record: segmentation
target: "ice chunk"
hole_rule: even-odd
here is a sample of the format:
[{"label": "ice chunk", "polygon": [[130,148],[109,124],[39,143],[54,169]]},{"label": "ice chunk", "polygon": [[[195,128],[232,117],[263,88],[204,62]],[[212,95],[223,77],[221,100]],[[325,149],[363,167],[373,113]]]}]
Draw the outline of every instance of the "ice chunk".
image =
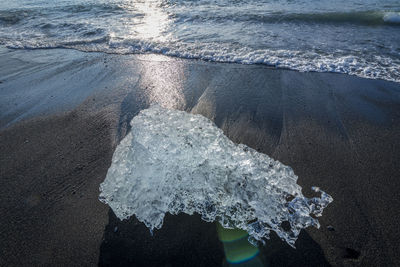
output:
[{"label": "ice chunk", "polygon": [[[154,106],[140,112],[131,122],[132,129],[116,148],[111,164],[104,182],[100,186],[100,200],[110,206],[118,218],[125,219],[133,215],[151,230],[161,228],[166,213],[177,214],[182,212],[188,214],[198,213],[207,222],[217,221],[227,228],[238,228],[248,231],[251,242],[260,241],[269,237],[270,230],[274,231],[289,244],[293,246],[301,229],[311,226],[320,227],[316,217],[321,215],[323,209],[333,200],[330,196],[317,188],[313,190],[321,193],[321,197],[307,198],[302,195],[301,188],[296,182],[297,177],[291,168],[242,144],[235,144],[229,139],[208,119],[200,115],[194,115],[181,111],[165,109],[159,106]],[[288,226],[282,227],[283,221]]]}]

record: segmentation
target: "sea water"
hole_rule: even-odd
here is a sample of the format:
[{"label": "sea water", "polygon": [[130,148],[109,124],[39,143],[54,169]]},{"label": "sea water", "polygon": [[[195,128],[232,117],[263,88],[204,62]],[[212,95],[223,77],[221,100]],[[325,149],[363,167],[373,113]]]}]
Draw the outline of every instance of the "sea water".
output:
[{"label": "sea water", "polygon": [[202,0],[195,1],[189,0],[148,0],[144,1],[120,0],[1,0],[0,5],[0,44],[12,48],[28,49],[43,48],[70,48],[86,51],[101,51],[109,53],[155,53],[184,58],[192,58],[220,62],[232,62],[246,64],[263,64],[302,71],[339,72],[369,78],[400,82],[400,1],[396,0]]}]

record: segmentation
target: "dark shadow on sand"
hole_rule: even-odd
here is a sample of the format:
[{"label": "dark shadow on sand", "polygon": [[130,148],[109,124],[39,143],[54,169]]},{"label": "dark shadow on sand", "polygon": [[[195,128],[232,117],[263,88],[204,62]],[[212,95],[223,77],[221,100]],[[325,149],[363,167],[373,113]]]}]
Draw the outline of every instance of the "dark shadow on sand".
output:
[{"label": "dark shadow on sand", "polygon": [[[134,217],[123,221],[119,220],[111,210],[109,210],[109,223],[105,228],[103,241],[100,248],[99,266],[216,266],[222,266],[224,262],[224,254],[222,245],[217,236],[215,223],[209,223],[202,221],[199,215],[190,216],[185,214],[175,216],[167,214],[163,227],[159,230],[155,230],[152,237],[148,228]],[[321,247],[303,230],[296,244],[297,249],[292,248],[282,241],[274,233],[264,246],[260,245],[261,255],[269,266],[330,266],[326,260]]]},{"label": "dark shadow on sand", "polygon": [[106,227],[104,233],[104,238],[100,248],[99,266],[220,266],[224,256],[222,246],[217,237],[215,224],[207,223],[201,220],[199,216],[180,215],[176,216],[166,216],[163,227],[159,230],[155,230],[152,236],[146,226],[133,217],[127,220],[120,221],[110,209],[109,214],[109,223]]}]

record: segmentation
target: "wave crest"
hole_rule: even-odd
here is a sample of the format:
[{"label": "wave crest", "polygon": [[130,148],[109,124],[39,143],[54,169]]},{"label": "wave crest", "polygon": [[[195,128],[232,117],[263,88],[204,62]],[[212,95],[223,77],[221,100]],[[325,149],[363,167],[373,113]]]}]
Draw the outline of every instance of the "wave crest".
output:
[{"label": "wave crest", "polygon": [[384,15],[383,19],[386,23],[393,24],[395,24],[400,25],[400,12],[388,12]]},{"label": "wave crest", "polygon": [[400,22],[400,14],[395,12],[371,11],[358,11],[356,12],[330,12],[308,13],[290,13],[274,12],[266,14],[241,14],[239,17],[234,14],[222,14],[218,13],[204,14],[197,14],[192,16],[180,15],[177,19],[187,22],[208,21],[222,22],[231,21],[249,23],[303,23],[324,24],[328,23],[335,24],[354,24],[368,26],[374,26],[386,24],[395,24]]}]

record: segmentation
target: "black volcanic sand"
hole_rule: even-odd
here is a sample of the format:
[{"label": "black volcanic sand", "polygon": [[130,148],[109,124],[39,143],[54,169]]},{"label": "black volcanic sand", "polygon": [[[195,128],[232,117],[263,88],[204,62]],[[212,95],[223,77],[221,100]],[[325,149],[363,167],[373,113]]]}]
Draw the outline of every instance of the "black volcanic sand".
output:
[{"label": "black volcanic sand", "polygon": [[246,144],[292,167],[299,178],[298,182],[307,196],[312,196],[311,186],[318,186],[333,196],[334,200],[320,219],[321,229],[310,228],[302,232],[294,250],[273,235],[262,250],[262,255],[270,266],[400,266],[399,246],[400,190],[400,84],[330,73],[302,73],[253,65],[219,64],[149,55],[110,55],[99,53],[84,53],[72,50],[11,50],[0,48],[0,266],[220,266],[224,260],[222,246],[217,237],[215,224],[203,222],[198,216],[167,216],[163,227],[151,236],[147,228],[135,218],[120,222],[108,207],[98,201],[99,185],[104,179],[115,147],[129,130],[129,121],[142,109],[156,102],[168,107],[199,113],[213,120],[234,142]]}]

